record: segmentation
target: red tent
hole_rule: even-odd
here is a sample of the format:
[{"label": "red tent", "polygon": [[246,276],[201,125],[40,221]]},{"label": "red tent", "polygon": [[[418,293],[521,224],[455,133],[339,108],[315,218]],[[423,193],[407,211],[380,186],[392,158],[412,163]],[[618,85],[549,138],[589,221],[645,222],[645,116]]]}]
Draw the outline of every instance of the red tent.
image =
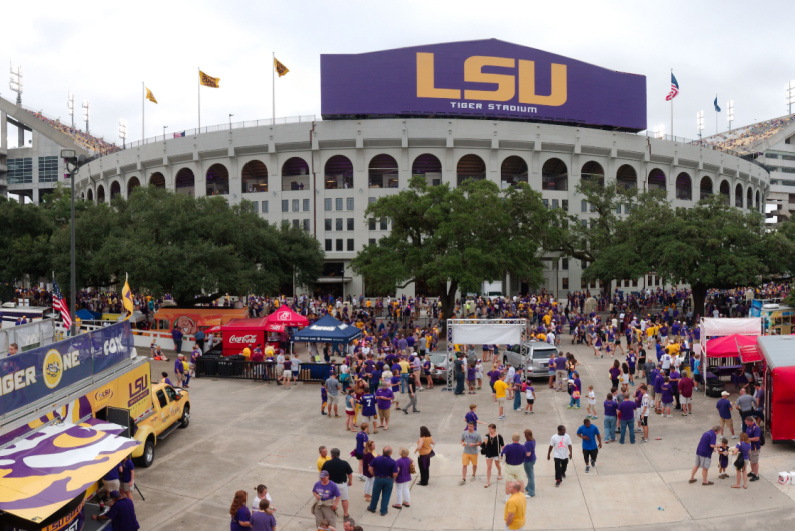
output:
[{"label": "red tent", "polygon": [[265,337],[266,318],[256,318],[254,319],[242,319],[234,320],[221,327],[223,335],[223,355],[228,356],[241,353],[246,346],[251,346],[252,348],[258,344],[265,345]]},{"label": "red tent", "polygon": [[710,339],[706,342],[706,347],[705,351],[708,358],[739,357],[742,353],[743,363],[749,363],[762,359],[756,348],[757,338],[756,336],[734,334],[726,336],[718,337]]},{"label": "red tent", "polygon": [[285,327],[304,327],[308,326],[308,319],[294,312],[287,306],[283,305],[277,310],[265,319],[265,330],[271,332],[284,332]]}]

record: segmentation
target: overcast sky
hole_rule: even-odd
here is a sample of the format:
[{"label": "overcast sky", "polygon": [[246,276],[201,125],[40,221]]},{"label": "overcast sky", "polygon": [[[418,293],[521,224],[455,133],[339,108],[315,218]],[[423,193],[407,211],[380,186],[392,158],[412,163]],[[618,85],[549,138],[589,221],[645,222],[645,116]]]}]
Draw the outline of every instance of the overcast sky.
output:
[{"label": "overcast sky", "polygon": [[[0,12],[4,23],[0,36],[0,64],[22,65],[24,77],[23,105],[68,122],[67,91],[75,93],[77,123],[81,101],[91,101],[90,132],[118,142],[118,121],[123,117],[129,124],[128,141],[141,138],[141,84],[144,80],[160,104],[146,103],[146,136],[188,129],[197,126],[197,67],[221,79],[221,89],[201,89],[202,125],[236,121],[271,118],[271,52],[291,70],[276,82],[276,116],[320,115],[320,55],[324,53],[358,53],[423,44],[493,38],[551,52],[615,70],[647,76],[648,127],[663,123],[670,134],[670,108],[666,100],[672,67],[682,90],[675,101],[674,134],[696,139],[696,112],[705,110],[705,135],[715,133],[715,115],[712,105],[716,92],[722,109],[717,128],[726,130],[726,101],[735,100],[735,127],[787,114],[785,87],[795,76],[795,63],[788,58],[795,42],[792,26],[793,3],[784,1],[752,2],[635,1],[569,2],[435,0],[391,2],[348,0],[307,1],[173,0],[127,2],[38,0],[5,2]],[[0,96],[14,100],[6,81],[0,85]]]}]

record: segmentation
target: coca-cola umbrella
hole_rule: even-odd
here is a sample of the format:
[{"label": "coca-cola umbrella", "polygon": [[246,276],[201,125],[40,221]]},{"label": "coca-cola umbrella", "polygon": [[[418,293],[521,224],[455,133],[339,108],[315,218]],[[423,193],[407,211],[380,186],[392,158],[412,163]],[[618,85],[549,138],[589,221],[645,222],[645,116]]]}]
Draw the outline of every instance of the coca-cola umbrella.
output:
[{"label": "coca-cola umbrella", "polygon": [[268,316],[266,319],[265,330],[271,332],[284,332],[287,327],[293,327],[302,328],[308,326],[309,323],[307,318],[293,311],[288,307],[284,305]]}]

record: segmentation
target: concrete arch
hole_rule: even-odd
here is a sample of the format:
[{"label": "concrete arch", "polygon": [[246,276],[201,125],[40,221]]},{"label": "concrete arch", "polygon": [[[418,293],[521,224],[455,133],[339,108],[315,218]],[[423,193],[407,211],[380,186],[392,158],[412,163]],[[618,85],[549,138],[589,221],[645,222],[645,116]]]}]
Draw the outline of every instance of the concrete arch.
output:
[{"label": "concrete arch", "polygon": [[554,157],[545,161],[542,167],[542,190],[559,191],[568,191],[568,168],[564,161],[558,158]]},{"label": "concrete arch", "polygon": [[735,187],[735,193],[734,191],[735,200],[734,205],[738,208],[743,208],[743,189],[742,184],[738,183]]},{"label": "concrete arch", "polygon": [[209,196],[216,195],[229,195],[229,174],[226,166],[220,163],[215,163],[209,167],[205,175],[205,183],[206,191],[205,195]]},{"label": "concrete arch", "polygon": [[175,179],[175,193],[181,193],[193,196],[195,196],[195,177],[193,172],[190,168],[184,167],[177,172]]},{"label": "concrete arch", "polygon": [[713,183],[712,179],[708,176],[703,176],[700,182],[700,186],[699,191],[700,191],[699,200],[704,199],[708,197],[713,194]]},{"label": "concrete arch", "polygon": [[110,189],[110,200],[112,200],[116,197],[120,195],[121,195],[121,185],[118,180],[114,180],[111,184]]},{"label": "concrete arch", "polygon": [[618,189],[625,190],[634,189],[638,188],[638,181],[637,172],[634,167],[628,164],[621,165],[616,172],[616,181]]},{"label": "concrete arch", "polygon": [[412,176],[420,175],[424,176],[428,185],[438,185],[442,183],[443,169],[441,161],[435,155],[428,153],[424,153],[415,158],[412,165]]},{"label": "concrete arch", "polygon": [[97,202],[100,203],[104,203],[105,201],[105,188],[103,184],[99,184],[97,187]]},{"label": "concrete arch", "polygon": [[379,154],[371,158],[368,167],[368,188],[398,188],[399,184],[399,165],[395,158],[387,154]]},{"label": "concrete arch", "polygon": [[127,197],[129,197],[135,187],[140,187],[140,182],[137,176],[133,176],[128,180],[127,185]]},{"label": "concrete arch", "polygon": [[149,185],[158,188],[166,188],[166,181],[163,173],[159,172],[155,172],[150,175]]},{"label": "concrete arch", "polygon": [[598,182],[599,186],[604,186],[605,180],[605,172],[602,165],[598,162],[594,161],[588,161],[582,166],[580,174],[580,180],[585,181]]},{"label": "concrete arch", "polygon": [[747,187],[746,202],[745,208],[749,210],[753,208],[753,191],[751,186]]},{"label": "concrete arch", "polygon": [[686,172],[680,172],[677,176],[675,184],[676,190],[676,199],[683,200],[692,201],[692,177]]},{"label": "concrete arch", "polygon": [[298,190],[309,189],[309,166],[304,158],[295,156],[288,159],[283,164],[281,169],[282,191]]},{"label": "concrete arch", "polygon": [[326,162],[324,166],[324,185],[325,189],[338,189],[353,188],[354,182],[354,168],[350,159],[344,155],[337,154],[330,157]]},{"label": "concrete arch", "polygon": [[666,174],[662,169],[658,168],[654,168],[648,173],[647,184],[647,190],[666,190]]},{"label": "concrete arch", "polygon": [[528,165],[524,158],[516,155],[512,155],[505,158],[501,165],[501,188],[505,188],[509,186],[514,186],[519,182],[528,183]]},{"label": "concrete arch", "polygon": [[723,179],[720,183],[719,188],[719,193],[723,198],[726,204],[730,206],[730,186],[727,180]]},{"label": "concrete arch", "polygon": [[92,189],[90,188],[89,187],[86,193],[87,198],[89,201],[93,201],[94,199],[94,194]]},{"label": "concrete arch", "polygon": [[254,159],[245,163],[241,171],[241,193],[245,193],[268,192],[268,170],[266,165],[262,161]]}]

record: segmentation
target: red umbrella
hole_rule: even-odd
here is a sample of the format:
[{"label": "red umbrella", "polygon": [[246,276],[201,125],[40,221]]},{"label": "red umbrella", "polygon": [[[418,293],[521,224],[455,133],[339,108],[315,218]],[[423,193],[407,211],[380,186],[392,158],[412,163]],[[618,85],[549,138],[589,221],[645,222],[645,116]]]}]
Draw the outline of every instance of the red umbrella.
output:
[{"label": "red umbrella", "polygon": [[265,330],[273,332],[283,332],[286,327],[304,327],[308,326],[308,319],[293,311],[288,306],[281,306],[278,310],[268,316],[265,323]]}]

